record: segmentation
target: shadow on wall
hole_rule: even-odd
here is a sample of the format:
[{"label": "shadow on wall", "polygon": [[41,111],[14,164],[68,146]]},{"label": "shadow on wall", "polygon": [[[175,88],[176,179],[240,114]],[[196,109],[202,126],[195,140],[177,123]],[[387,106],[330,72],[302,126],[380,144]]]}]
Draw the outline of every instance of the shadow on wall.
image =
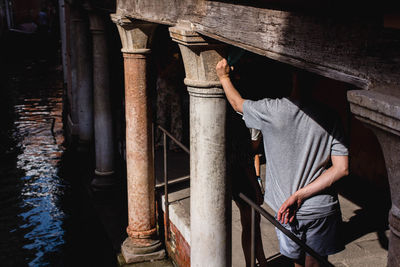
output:
[{"label": "shadow on wall", "polygon": [[343,121],[346,134],[349,140],[350,164],[350,175],[337,183],[338,192],[347,199],[361,208],[354,213],[357,213],[344,224],[344,231],[345,243],[347,244],[369,233],[376,232],[382,248],[388,249],[388,240],[384,232],[388,229],[388,213],[391,206],[390,193],[387,174],[383,154],[378,141],[376,137],[370,129],[366,127],[351,114],[346,96],[347,91],[353,89],[358,89],[353,86],[348,84],[321,77],[316,85],[317,89],[315,97],[325,105],[327,105],[339,113]]}]

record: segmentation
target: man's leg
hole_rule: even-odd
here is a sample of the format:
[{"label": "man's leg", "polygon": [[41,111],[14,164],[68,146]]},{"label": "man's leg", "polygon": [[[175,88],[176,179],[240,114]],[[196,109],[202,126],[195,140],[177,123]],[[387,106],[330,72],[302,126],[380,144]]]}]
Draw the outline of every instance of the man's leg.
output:
[{"label": "man's leg", "polygon": [[[308,267],[317,267],[321,266],[321,265],[318,260],[317,260],[313,257],[309,255],[307,255],[305,261],[305,266]],[[325,258],[327,259],[327,255]]]},{"label": "man's leg", "polygon": [[[300,246],[293,241],[282,232],[276,228],[275,228],[279,243],[280,251],[280,253],[293,261],[295,267],[304,267],[305,265],[305,258],[304,253],[301,249]],[[298,221],[296,221],[291,224],[283,224],[281,225],[290,231],[300,239],[304,240],[302,236],[303,234],[302,232],[298,231],[299,227],[298,226]]]},{"label": "man's leg", "polygon": [[[323,218],[314,220],[314,222],[311,220],[305,224],[307,229],[306,238],[308,245],[325,258],[327,259],[329,255],[334,254],[344,249],[343,243],[340,237],[341,236],[340,231],[341,224],[342,222],[340,213]],[[306,255],[305,262],[305,267],[317,267],[321,266],[320,262],[316,259],[310,255]]]},{"label": "man's leg", "polygon": [[251,241],[250,238],[250,224],[249,220],[250,216],[249,208],[246,208],[245,204],[241,203],[240,201],[236,201],[236,203],[239,209],[240,213],[240,218],[242,227],[241,242],[246,264],[246,266],[250,266],[251,259],[250,256]]},{"label": "man's leg", "polygon": [[[306,244],[316,251],[316,252],[323,256],[336,253],[343,249],[344,247],[339,237],[339,229],[341,221],[340,213],[326,217],[313,220],[297,220],[291,224],[283,224],[284,227],[289,230],[299,238],[306,241]],[[314,258],[309,255],[302,257],[304,254],[299,246],[280,231],[276,229],[280,246],[280,253],[292,259],[296,259],[305,258],[305,260],[294,260],[295,266],[300,267],[304,266],[309,267],[320,266],[320,263]]]},{"label": "man's leg", "polygon": [[295,267],[304,267],[305,265],[305,260],[303,256],[302,258],[298,259],[294,259],[293,262]]},{"label": "man's leg", "polygon": [[[245,256],[246,266],[250,266],[251,258],[251,208],[247,204],[242,201],[235,201],[239,209],[242,228],[242,233],[241,238],[243,251]],[[266,258],[264,252],[261,238],[260,221],[260,214],[256,213],[255,220],[255,254],[256,258],[260,264],[260,266],[266,266]]]},{"label": "man's leg", "polygon": [[307,257],[301,259],[293,260],[294,264],[295,267],[319,267],[321,266],[319,262],[313,257],[309,255],[305,256]]}]

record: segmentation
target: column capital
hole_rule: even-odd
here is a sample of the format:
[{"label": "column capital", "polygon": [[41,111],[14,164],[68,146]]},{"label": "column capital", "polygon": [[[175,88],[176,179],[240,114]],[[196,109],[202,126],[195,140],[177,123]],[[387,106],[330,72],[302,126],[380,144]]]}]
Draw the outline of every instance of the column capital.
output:
[{"label": "column capital", "polygon": [[170,35],[173,41],[177,42],[180,48],[184,64],[186,76],[184,81],[188,88],[188,91],[191,96],[200,97],[224,97],[224,92],[215,71],[215,67],[219,60],[223,58],[225,54],[225,45],[221,43],[218,43],[192,30],[190,22],[179,22],[181,23],[177,26],[169,28]]},{"label": "column capital", "polygon": [[105,29],[105,24],[104,19],[101,15],[96,12],[89,12],[89,17],[90,31],[94,34],[99,33],[97,34],[101,34],[104,33]]},{"label": "column capital", "polygon": [[86,1],[84,5],[84,8],[87,10],[88,14],[90,27],[90,31],[94,34],[99,33],[99,34],[104,33],[105,29],[105,17],[101,12],[94,9],[91,3]]},{"label": "column capital", "polygon": [[400,137],[400,100],[399,98],[383,94],[375,91],[365,90],[355,90],[348,92],[347,96],[350,103],[351,111],[358,119],[364,122],[396,135]]},{"label": "column capital", "polygon": [[74,6],[70,8],[70,18],[71,22],[84,22],[85,20],[85,12],[86,12],[84,8],[83,7],[78,5],[74,5]]},{"label": "column capital", "polygon": [[170,35],[173,41],[186,46],[208,46],[212,44],[209,39],[201,35],[195,31],[191,29],[191,24],[187,22],[185,22],[173,27],[169,28]]},{"label": "column capital", "polygon": [[150,46],[152,39],[154,31],[158,25],[153,23],[140,20],[135,20],[122,16],[115,14],[111,14],[111,19],[116,25],[118,29],[122,43],[122,47],[121,51],[124,53],[137,54],[143,54],[150,53]]}]

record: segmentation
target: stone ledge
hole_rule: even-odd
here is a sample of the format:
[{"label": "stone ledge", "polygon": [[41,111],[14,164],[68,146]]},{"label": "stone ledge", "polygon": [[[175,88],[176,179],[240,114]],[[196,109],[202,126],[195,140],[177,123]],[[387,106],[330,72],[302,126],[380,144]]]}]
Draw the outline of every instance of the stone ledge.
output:
[{"label": "stone ledge", "polygon": [[[169,203],[170,201],[169,210],[169,219],[175,226],[182,235],[185,240],[190,247],[190,188],[189,188],[178,191],[169,193]],[[165,199],[164,194],[161,199],[163,212],[165,212]]]},{"label": "stone ledge", "polygon": [[153,252],[145,253],[141,254],[137,253],[134,251],[129,251],[129,248],[125,249],[122,245],[121,252],[126,263],[137,263],[141,262],[150,261],[161,260],[166,258],[166,254],[164,249],[160,249]]},{"label": "stone ledge", "polygon": [[357,90],[353,91],[349,91],[347,95],[348,99],[350,103],[352,113],[360,120],[394,134],[400,136],[400,99],[392,96],[387,95],[373,91],[361,90]]},{"label": "stone ledge", "polygon": [[197,45],[201,46],[208,45],[209,43],[205,38],[200,35],[195,31],[191,29],[192,27],[191,23],[189,22],[180,22],[180,24],[174,27],[170,27],[169,30],[171,38],[175,41],[181,44],[186,45]]},{"label": "stone ledge", "polygon": [[173,267],[175,266],[169,259],[157,260],[150,261],[137,263],[129,263],[131,264],[126,263],[124,258],[122,254],[120,254],[117,256],[118,266],[123,267]]}]

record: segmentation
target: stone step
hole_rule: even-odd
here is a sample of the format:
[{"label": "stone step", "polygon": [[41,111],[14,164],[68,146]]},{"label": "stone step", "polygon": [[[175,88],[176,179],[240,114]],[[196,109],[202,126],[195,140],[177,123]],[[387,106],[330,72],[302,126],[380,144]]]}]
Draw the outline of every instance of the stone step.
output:
[{"label": "stone step", "polygon": [[118,260],[118,266],[123,267],[175,267],[175,266],[170,259],[167,259],[152,261],[147,262],[131,263],[130,264],[126,263],[122,254],[119,254],[117,258]]}]

